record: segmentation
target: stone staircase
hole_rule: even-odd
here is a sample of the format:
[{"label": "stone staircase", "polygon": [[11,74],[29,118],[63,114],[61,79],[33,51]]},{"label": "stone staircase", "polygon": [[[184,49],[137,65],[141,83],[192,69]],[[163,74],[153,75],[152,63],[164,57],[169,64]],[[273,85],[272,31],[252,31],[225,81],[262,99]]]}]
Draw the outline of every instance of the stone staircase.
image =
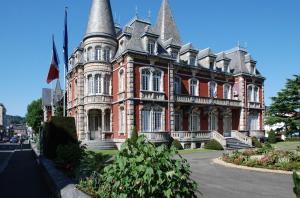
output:
[{"label": "stone staircase", "polygon": [[88,141],[84,141],[81,143],[86,145],[88,149],[93,150],[104,150],[117,149],[116,144],[116,143],[110,140],[92,140]]},{"label": "stone staircase", "polygon": [[249,145],[244,143],[239,140],[235,138],[226,138],[226,149],[229,150],[244,149],[251,148],[253,147]]}]

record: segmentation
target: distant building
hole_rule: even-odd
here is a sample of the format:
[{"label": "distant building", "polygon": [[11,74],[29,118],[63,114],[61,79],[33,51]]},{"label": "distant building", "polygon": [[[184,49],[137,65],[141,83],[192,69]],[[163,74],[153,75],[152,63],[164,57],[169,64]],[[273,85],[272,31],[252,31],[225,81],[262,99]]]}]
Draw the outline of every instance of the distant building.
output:
[{"label": "distant building", "polygon": [[68,116],[74,117],[76,121],[78,138],[87,142],[111,141],[119,144],[131,136],[132,131],[135,127],[139,134],[143,134],[151,141],[157,143],[165,143],[171,138],[178,139],[185,148],[195,147],[212,138],[217,139],[224,142],[226,137],[233,137],[237,138],[253,136],[264,137],[264,78],[256,67],[256,62],[247,50],[239,46],[235,48],[215,53],[210,48],[202,49],[197,49],[191,43],[183,44],[170,8],[168,0],[163,0],[156,25],[152,25],[148,19],[142,19],[136,16],[122,28],[114,24],[109,0],[93,0],[86,32],[82,40],[69,59],[69,71],[67,75],[67,91],[68,97],[67,106]]},{"label": "distant building", "polygon": [[42,107],[44,114],[44,119],[43,119],[45,122],[50,120],[51,117],[54,116],[56,106],[63,105],[63,91],[61,88],[59,81],[57,81],[55,89],[43,88],[42,91]]},{"label": "distant building", "polygon": [[6,129],[7,124],[6,119],[6,110],[5,106],[1,103],[0,104],[0,133],[4,133]]},{"label": "distant building", "polygon": [[27,134],[27,128],[25,124],[16,124],[12,126],[12,129],[15,134],[20,134],[24,135]]}]

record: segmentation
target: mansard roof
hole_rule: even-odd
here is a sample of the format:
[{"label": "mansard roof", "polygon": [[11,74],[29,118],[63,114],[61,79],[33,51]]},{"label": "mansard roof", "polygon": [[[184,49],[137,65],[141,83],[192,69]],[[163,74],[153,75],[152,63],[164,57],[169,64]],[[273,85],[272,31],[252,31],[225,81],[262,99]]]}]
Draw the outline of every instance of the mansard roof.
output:
[{"label": "mansard roof", "polygon": [[204,49],[200,51],[199,50],[198,57],[200,59],[210,56],[211,57],[217,58],[215,57],[217,57],[210,48],[205,48],[207,49]]},{"label": "mansard roof", "polygon": [[188,43],[186,44],[181,47],[180,54],[183,54],[189,51],[193,52],[194,53],[198,53],[198,50],[195,49],[192,43]]},{"label": "mansard roof", "polygon": [[226,56],[225,52],[221,52],[217,54],[216,62],[217,61],[222,61],[220,60],[230,61],[231,59]]},{"label": "mansard roof", "polygon": [[171,38],[173,38],[174,41],[172,41],[178,45],[181,45],[181,40],[180,35],[177,28],[176,23],[171,10],[168,0],[163,0],[159,13],[157,20],[156,29],[156,30],[160,35],[160,39],[164,42]]},{"label": "mansard roof", "polygon": [[105,36],[110,37],[115,39],[116,35],[114,23],[112,13],[110,2],[110,0],[93,0],[90,12],[89,19],[86,32],[84,39],[85,39],[92,36]]}]

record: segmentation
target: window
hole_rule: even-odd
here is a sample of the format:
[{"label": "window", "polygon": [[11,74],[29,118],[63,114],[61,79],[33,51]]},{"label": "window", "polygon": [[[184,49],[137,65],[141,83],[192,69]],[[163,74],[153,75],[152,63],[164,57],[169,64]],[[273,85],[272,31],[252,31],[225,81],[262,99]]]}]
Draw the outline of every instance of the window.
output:
[{"label": "window", "polygon": [[124,70],[122,68],[119,73],[119,92],[124,92],[125,90],[124,74]]},{"label": "window", "polygon": [[110,93],[109,88],[110,90],[110,76],[109,75],[105,75],[104,80],[104,88],[103,93],[108,95]]},{"label": "window", "polygon": [[142,124],[141,128],[143,132],[149,132],[151,131],[150,126],[150,117],[151,111],[149,110],[142,110],[141,115],[141,123],[142,121],[141,126]]},{"label": "window", "polygon": [[182,118],[180,113],[176,112],[174,115],[175,129],[175,131],[179,131],[182,130]]},{"label": "window", "polygon": [[249,116],[249,130],[259,130],[259,118],[258,113],[251,113]]},{"label": "window", "polygon": [[161,72],[159,71],[154,71],[153,74],[153,91],[161,91]]},{"label": "window", "polygon": [[106,110],[105,112],[104,119],[104,123],[105,121],[104,126],[104,131],[108,132],[109,130],[110,132],[110,110]]},{"label": "window", "polygon": [[177,59],[178,56],[178,52],[176,51],[172,51],[171,56],[173,59]]},{"label": "window", "polygon": [[150,80],[150,73],[149,69],[143,69],[142,72],[142,90],[148,91],[149,89],[150,91],[150,85],[149,87],[150,83],[149,84]]},{"label": "window", "polygon": [[212,61],[211,60],[209,66],[210,70],[214,70],[214,62]]},{"label": "window", "polygon": [[105,62],[109,62],[110,60],[110,49],[109,48],[105,48],[103,54],[103,59]]},{"label": "window", "polygon": [[197,96],[198,94],[198,89],[197,91],[198,85],[197,87],[198,81],[195,79],[191,79],[190,82],[190,95],[193,96]]},{"label": "window", "polygon": [[259,102],[258,93],[258,87],[255,87],[254,89],[253,98],[254,103],[255,102]]},{"label": "window", "polygon": [[96,74],[95,76],[94,83],[95,90],[95,94],[100,94],[101,90],[101,79],[100,81],[101,77],[100,74]]},{"label": "window", "polygon": [[93,82],[92,75],[88,75],[88,93],[89,95],[93,94]]},{"label": "window", "polygon": [[224,99],[231,99],[231,86],[229,84],[225,84],[224,87]]},{"label": "window", "polygon": [[179,77],[175,77],[174,80],[174,93],[176,94],[180,94],[181,92],[181,79]]},{"label": "window", "polygon": [[147,49],[149,53],[150,54],[154,54],[155,44],[153,41],[148,41]]},{"label": "window", "polygon": [[209,116],[209,130],[214,131],[215,131],[219,128],[217,126],[218,124],[217,120],[217,116],[216,112],[211,112]]},{"label": "window", "polygon": [[211,83],[210,81],[209,92],[209,97],[213,97],[216,98],[217,96],[217,84],[216,83],[212,81]]},{"label": "window", "polygon": [[92,47],[90,47],[88,48],[87,57],[87,61],[92,61],[93,60]]},{"label": "window", "polygon": [[200,129],[200,117],[199,113],[197,113],[193,112],[190,116],[190,131],[199,131]]},{"label": "window", "polygon": [[224,67],[224,72],[228,73],[229,71],[228,70],[229,68],[227,64],[225,64]]},{"label": "window", "polygon": [[153,111],[153,127],[154,125],[153,131],[161,131],[162,129],[162,121],[161,123],[162,117],[162,112],[160,110],[157,110]]},{"label": "window", "polygon": [[248,102],[259,102],[259,96],[258,98],[259,93],[259,89],[258,87],[253,85],[249,85],[248,88]]},{"label": "window", "polygon": [[125,133],[125,125],[126,127],[125,120],[125,112],[124,107],[121,107],[120,110],[120,117],[119,121],[120,119],[120,124],[119,129],[120,127],[120,133]]},{"label": "window", "polygon": [[190,65],[195,66],[196,58],[192,56],[190,58]]},{"label": "window", "polygon": [[101,59],[101,48],[100,47],[96,47],[95,50],[95,60],[100,61]]}]

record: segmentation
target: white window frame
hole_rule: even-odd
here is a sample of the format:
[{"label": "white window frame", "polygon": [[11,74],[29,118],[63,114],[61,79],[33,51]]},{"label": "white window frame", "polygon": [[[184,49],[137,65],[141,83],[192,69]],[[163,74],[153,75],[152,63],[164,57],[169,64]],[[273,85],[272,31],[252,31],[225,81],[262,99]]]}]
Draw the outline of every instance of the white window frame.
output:
[{"label": "white window frame", "polygon": [[[140,70],[140,80],[141,86],[140,90],[143,91],[147,91],[158,92],[163,93],[164,89],[164,82],[163,80],[164,76],[164,71],[157,68],[147,67],[141,67]],[[160,73],[160,78],[155,79],[154,76],[154,75],[156,72]],[[159,90],[155,89],[154,84],[155,86],[154,80],[158,80],[158,85],[156,88]],[[145,86],[145,82],[147,83],[147,87]],[[147,75],[146,73],[147,71]]]},{"label": "white window frame", "polygon": [[93,48],[92,47],[88,47],[87,52],[87,61],[92,61],[93,59]]},{"label": "white window frame", "polygon": [[[141,122],[141,132],[144,133],[151,132],[162,132],[164,129],[164,108],[158,107],[145,107],[140,110]],[[145,116],[146,115],[148,116]]]},{"label": "white window frame", "polygon": [[247,96],[248,102],[259,102],[259,87],[255,85],[251,84],[247,86]]},{"label": "white window frame", "polygon": [[93,76],[94,75],[90,74],[88,75],[87,76],[87,86],[88,90],[87,88],[88,92],[87,90],[87,95],[93,95],[94,93],[94,89],[92,88],[94,88],[93,84],[94,84],[93,80],[94,82]]},{"label": "white window frame", "polygon": [[[141,90],[144,91],[149,91],[152,89],[150,88],[151,82],[150,84],[151,80],[151,72],[149,68],[145,68],[141,69]],[[144,84],[145,83],[147,84]]]},{"label": "white window frame", "polygon": [[[199,81],[197,79],[193,78],[191,79],[189,79],[189,92],[191,96],[199,96]],[[195,84],[192,83],[195,82]]]},{"label": "white window frame", "polygon": [[154,55],[155,53],[155,41],[151,40],[148,40],[147,46],[147,50],[149,54]]},{"label": "white window frame", "polygon": [[103,94],[108,95],[110,95],[110,78],[111,78],[109,74],[105,74],[103,77]]},{"label": "white window frame", "polygon": [[[177,94],[181,94],[181,78],[179,76],[175,76],[174,79],[174,93]],[[178,79],[178,83],[177,81]]]},{"label": "white window frame", "polygon": [[104,47],[103,54],[103,61],[105,62],[109,62],[111,58],[111,54],[110,56],[111,51],[110,48],[106,47],[105,49]]},{"label": "white window frame", "polygon": [[95,49],[95,58],[93,58],[97,61],[100,61],[101,59],[101,47],[100,46],[96,46]]},{"label": "white window frame", "polygon": [[200,113],[198,112],[192,111],[192,112],[189,117],[189,127],[190,131],[194,132],[196,131],[200,131],[201,124],[199,123],[201,122]]},{"label": "white window frame", "polygon": [[[231,94],[231,85],[227,83],[223,85],[223,98],[226,99],[232,99]],[[226,93],[226,89],[228,89],[227,95]]]},{"label": "white window frame", "polygon": [[101,74],[95,74],[94,79],[94,93],[97,94],[101,94]]},{"label": "white window frame", "polygon": [[161,92],[162,76],[162,72],[159,70],[156,70],[152,71],[152,90],[156,92]]},{"label": "white window frame", "polygon": [[119,74],[119,93],[121,93],[125,92],[125,73],[124,69],[120,69]]},{"label": "white window frame", "polygon": [[125,134],[126,128],[126,121],[125,110],[124,106],[121,106],[119,109],[119,117],[120,115],[119,119],[120,117],[119,121],[120,119],[119,126],[119,134]]},{"label": "white window frame", "polygon": [[249,129],[250,131],[255,130],[259,130],[260,126],[259,114],[258,112],[256,113],[251,113],[249,116]]},{"label": "white window frame", "polygon": [[218,116],[217,112],[213,111],[209,113],[209,121],[208,119],[209,123],[209,130],[212,131],[217,131],[218,129]]},{"label": "white window frame", "polygon": [[[209,84],[209,97],[217,98],[217,88],[218,84],[214,81],[210,81]],[[212,89],[213,87],[213,91]]]},{"label": "white window frame", "polygon": [[174,130],[177,131],[181,131],[182,129],[182,112],[175,112],[174,115]]}]

